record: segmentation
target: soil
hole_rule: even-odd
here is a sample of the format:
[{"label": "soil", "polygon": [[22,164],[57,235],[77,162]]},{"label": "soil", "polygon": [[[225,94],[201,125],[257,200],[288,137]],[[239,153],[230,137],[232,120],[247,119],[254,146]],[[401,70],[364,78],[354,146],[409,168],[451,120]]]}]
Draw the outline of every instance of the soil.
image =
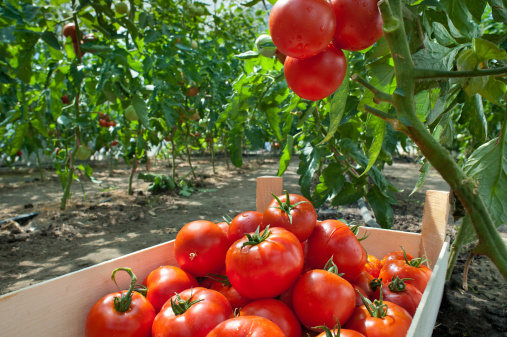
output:
[{"label": "soil", "polygon": [[[50,170],[44,172],[44,181],[40,180],[39,171],[24,168],[4,169],[0,174],[0,221],[25,214],[31,215],[17,221],[8,220],[0,224],[0,295],[7,293],[117,257],[173,239],[182,226],[191,221],[201,219],[220,222],[226,214],[232,217],[241,212],[255,209],[256,177],[277,174],[278,160],[269,156],[245,158],[243,168],[228,167],[220,161],[214,174],[209,160],[203,158],[194,160],[197,177],[192,187],[194,191],[189,198],[174,192],[155,194],[148,192],[150,183],[133,178],[134,195],[127,195],[129,168],[118,164],[113,169],[95,165],[93,176],[101,183],[94,183],[81,179],[83,185],[74,181],[72,188],[73,197],[65,211],[60,211],[61,186],[58,176]],[[459,256],[452,278],[446,285],[433,336],[507,336],[507,283],[486,257],[474,257],[468,277],[468,291],[462,285],[464,266],[469,249]],[[418,178],[418,165],[409,160],[398,159],[386,169],[386,176],[396,187],[403,190],[397,197],[399,204],[394,206],[395,218],[393,230],[419,232],[424,205],[425,192],[430,189],[449,190],[448,186],[435,171],[431,171],[422,189],[409,196]],[[319,219],[332,218],[344,219],[351,224],[364,224],[357,205],[336,208],[325,205],[318,210]],[[284,176],[284,188],[291,193],[300,193],[297,172],[297,157],[293,159]],[[151,163],[150,173],[170,175],[172,169],[164,162]],[[183,162],[178,162],[177,169],[179,177],[189,176],[189,167]],[[452,238],[456,233],[450,216],[447,234]],[[146,173],[146,168],[142,167],[137,171]]]}]

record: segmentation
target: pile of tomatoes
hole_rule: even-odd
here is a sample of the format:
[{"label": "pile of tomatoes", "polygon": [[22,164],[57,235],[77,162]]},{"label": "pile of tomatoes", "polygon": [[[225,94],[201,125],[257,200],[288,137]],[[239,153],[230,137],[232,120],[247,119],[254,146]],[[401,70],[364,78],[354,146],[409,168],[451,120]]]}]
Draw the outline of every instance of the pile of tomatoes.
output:
[{"label": "pile of tomatoes", "polygon": [[250,211],[240,213],[228,223],[215,223],[204,220],[192,221],[181,228],[174,242],[174,253],[178,266],[162,266],[152,271],[139,286],[131,270],[123,269],[131,274],[132,282],[129,290],[107,295],[92,307],[86,319],[86,336],[151,336],[156,337],[269,336],[301,337],[305,331],[320,336],[336,336],[337,329],[341,329],[341,336],[405,336],[432,272],[423,264],[425,260],[414,257],[402,250],[389,253],[380,260],[367,254],[356,234],[357,229],[337,220],[317,221],[317,214],[312,204],[303,196],[287,193],[275,197],[264,212]]},{"label": "pile of tomatoes", "polygon": [[284,73],[289,87],[299,96],[306,99],[315,101],[327,97],[336,91],[343,81],[347,70],[346,58],[342,50],[357,51],[365,49],[373,45],[383,35],[382,26],[383,22],[377,4],[379,0],[278,0],[272,9],[269,19],[269,27],[272,40],[279,52],[287,56],[284,65]]}]

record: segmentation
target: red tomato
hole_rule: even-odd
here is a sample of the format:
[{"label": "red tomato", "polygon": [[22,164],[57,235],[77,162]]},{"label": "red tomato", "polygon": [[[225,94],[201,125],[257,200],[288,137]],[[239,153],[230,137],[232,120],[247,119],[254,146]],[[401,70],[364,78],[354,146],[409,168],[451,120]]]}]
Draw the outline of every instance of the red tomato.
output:
[{"label": "red tomato", "polygon": [[377,317],[373,317],[365,305],[356,308],[349,320],[345,325],[344,328],[355,330],[367,337],[405,337],[412,321],[411,315],[403,308],[391,302],[384,301],[382,304],[386,306],[381,308],[375,309]]},{"label": "red tomato", "polygon": [[61,98],[62,103],[64,104],[68,104],[70,103],[69,96],[66,94],[64,94]]},{"label": "red tomato", "polygon": [[191,97],[197,96],[198,92],[199,94],[199,88],[197,86],[194,86],[190,87],[187,91],[186,96]]},{"label": "red tomato", "polygon": [[214,328],[219,324],[233,316],[232,308],[226,298],[221,294],[213,290],[199,287],[188,289],[173,296],[164,306],[153,322],[152,337],[204,337]]},{"label": "red tomato", "polygon": [[174,246],[175,257],[181,269],[189,272],[196,277],[203,277],[209,274],[217,273],[224,267],[226,254],[229,247],[229,241],[227,235],[219,226],[212,222],[204,220],[197,220],[186,224],[178,233],[175,239]]},{"label": "red tomato", "polygon": [[106,337],[111,336],[134,337],[151,337],[151,329],[152,323],[155,317],[155,311],[153,307],[144,296],[132,290],[134,287],[137,279],[130,269],[126,268],[119,268],[114,271],[112,277],[114,281],[115,271],[122,270],[126,271],[132,276],[132,281],[129,290],[109,294],[103,297],[91,307],[86,318],[85,329],[85,337]]},{"label": "red tomato", "polygon": [[345,77],[347,69],[347,61],[345,56],[341,50],[336,48],[332,45],[330,45],[318,54],[309,58],[303,59],[299,59],[288,56],[285,61],[284,68],[285,78],[290,89],[292,89],[299,97],[313,101],[319,100],[327,97],[334,93],[341,85]]},{"label": "red tomato", "polygon": [[423,293],[430,278],[432,273],[431,269],[424,265],[418,263],[421,261],[418,259],[413,259],[409,262],[402,260],[397,260],[393,261],[382,267],[381,272],[380,270],[379,278],[383,280],[392,280],[393,277],[397,275],[400,278],[409,278],[412,280],[406,280],[405,283],[410,284],[417,288],[421,293]]},{"label": "red tomato", "polygon": [[375,278],[378,278],[382,264],[379,259],[374,256],[367,254],[367,260],[365,264],[365,270],[371,275]]},{"label": "red tomato", "polygon": [[69,37],[70,36],[73,41],[76,41],[77,39],[77,35],[76,28],[74,23],[67,23],[63,28],[62,33],[65,37]]},{"label": "red tomato", "polygon": [[229,225],[228,223],[224,221],[225,222],[220,222],[216,224],[228,235]]},{"label": "red tomato", "polygon": [[[381,265],[383,266],[395,260],[401,260],[405,261],[404,251],[402,250],[398,251],[394,251],[387,254],[383,257],[381,261]],[[407,253],[406,254],[407,258],[409,261],[413,259],[414,258],[411,254]]]},{"label": "red tomato", "polygon": [[217,291],[226,297],[230,304],[233,310],[243,307],[252,301],[254,301],[239,294],[235,288],[231,285],[226,275],[225,269],[219,274],[217,274],[207,277],[213,280],[211,284],[210,288]]},{"label": "red tomato", "polygon": [[260,230],[262,230],[267,226],[262,223],[263,214],[259,212],[255,211],[249,211],[238,214],[231,222],[228,229],[228,234],[229,240],[231,244],[240,239],[244,237],[246,233],[251,233],[256,231],[256,230],[260,225]]},{"label": "red tomato", "polygon": [[368,296],[363,289],[358,286],[353,284],[354,285],[352,285],[356,292],[356,307],[362,306],[364,304],[361,295],[362,295],[367,298],[368,298]]},{"label": "red tomato", "polygon": [[307,262],[311,268],[323,268],[329,259],[333,256],[333,262],[337,265],[339,273],[344,273],[343,278],[349,281],[355,280],[364,269],[366,258],[366,253],[357,238],[348,226],[342,222],[337,220],[325,220],[317,224],[312,235],[308,240]]},{"label": "red tomato", "polygon": [[302,324],[310,329],[315,327],[324,325],[331,329],[335,326],[337,318],[342,326],[349,318],[354,310],[356,302],[356,292],[350,283],[336,274],[326,270],[316,269],[303,274],[297,281],[294,287],[292,301],[294,311]]},{"label": "red tomato", "polygon": [[[372,286],[372,282],[376,279],[366,271],[362,271],[359,275],[351,284],[357,286],[363,290],[366,295],[367,298],[371,299],[371,297],[375,291]],[[381,285],[381,281],[377,281],[380,283]]]},{"label": "red tomato", "polygon": [[301,59],[310,57],[319,53],[332,41],[336,26],[336,19],[331,6],[326,0],[279,0],[272,8],[269,19],[269,27],[271,36],[274,44],[281,52],[288,56]]},{"label": "red tomato", "polygon": [[311,202],[303,196],[286,192],[287,194],[274,198],[265,210],[263,214],[263,223],[272,227],[282,227],[296,235],[300,242],[303,242],[309,238],[315,228],[317,220],[317,214]]},{"label": "red tomato", "polygon": [[256,316],[239,316],[225,321],[216,326],[206,337],[226,337],[224,336],[233,337],[285,337],[285,335],[277,325],[265,318]]},{"label": "red tomato", "polygon": [[379,0],[329,0],[332,6],[336,17],[336,27],[334,43],[341,49],[356,51],[366,49],[375,43],[383,34],[382,26],[383,22],[377,4]]},{"label": "red tomato", "polygon": [[365,337],[364,335],[354,330],[346,329],[334,329],[329,331],[329,334],[325,331],[319,334],[317,337],[326,337],[332,335],[330,336],[343,337]]},{"label": "red tomato", "polygon": [[193,287],[197,287],[199,285],[196,279],[189,273],[175,266],[161,266],[150,273],[142,283],[149,289],[146,297],[153,306],[157,314],[168,299],[169,300],[174,294]]},{"label": "red tomato", "polygon": [[277,325],[287,337],[301,337],[302,335],[301,325],[293,311],[285,304],[278,300],[274,299],[265,299],[261,300],[257,300],[250,303],[243,307],[240,312],[241,316],[256,316],[263,317],[271,321]]},{"label": "red tomato", "polygon": [[[401,278],[395,277],[391,282],[385,283],[382,287],[382,292],[383,300],[391,302],[396,304],[402,307],[413,317],[422,298],[422,293],[416,288],[410,284],[406,284]],[[380,287],[374,293],[370,299],[372,300],[376,299],[379,300],[380,296]]]},{"label": "red tomato", "polygon": [[268,226],[261,234],[257,231],[237,241],[229,248],[226,258],[226,267],[227,275],[231,284],[241,295],[251,299],[274,298],[287,290],[301,273],[304,262],[303,250],[296,236],[283,228],[272,228]]}]

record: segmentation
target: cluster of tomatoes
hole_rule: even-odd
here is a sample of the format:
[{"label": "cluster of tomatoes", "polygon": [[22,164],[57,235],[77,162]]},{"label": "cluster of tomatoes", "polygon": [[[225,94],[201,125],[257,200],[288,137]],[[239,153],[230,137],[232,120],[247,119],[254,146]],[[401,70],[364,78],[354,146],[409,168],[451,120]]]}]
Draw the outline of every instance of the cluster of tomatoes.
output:
[{"label": "cluster of tomatoes", "polygon": [[280,52],[286,55],[284,66],[284,73],[289,87],[299,96],[306,99],[315,101],[327,97],[336,91],[343,81],[346,74],[347,66],[346,58],[342,50],[355,51],[366,49],[374,44],[382,35],[382,19],[377,4],[378,0],[280,0],[273,6],[269,19],[269,29],[274,44]]},{"label": "cluster of tomatoes", "polygon": [[99,125],[102,127],[114,127],[116,126],[116,122],[115,121],[111,121],[109,115],[99,112]]},{"label": "cluster of tomatoes", "polygon": [[[229,222],[215,223],[203,220],[192,221],[181,228],[174,241],[174,253],[178,266],[162,266],[152,271],[143,282],[145,297],[138,288],[134,288],[135,279],[129,290],[105,296],[91,308],[86,321],[86,337],[106,336],[105,331],[111,331],[110,336],[197,337],[230,336],[301,337],[304,330],[323,336],[336,336],[337,329],[341,329],[341,336],[405,336],[432,271],[422,264],[422,259],[412,257],[403,250],[390,253],[380,260],[366,253],[353,228],[337,220],[318,221],[314,206],[303,196],[286,193],[273,199],[264,212],[248,211],[239,214]],[[121,304],[130,298],[130,305]]]},{"label": "cluster of tomatoes", "polygon": [[96,40],[96,38],[94,34],[88,34],[83,36],[82,40],[79,40],[75,24],[73,23],[69,23],[64,26],[62,31],[62,35],[66,38],[70,37],[72,41],[74,49],[75,54],[78,55],[79,52],[82,56],[84,56],[86,52],[82,50],[81,51],[80,45],[86,42],[91,42]]}]

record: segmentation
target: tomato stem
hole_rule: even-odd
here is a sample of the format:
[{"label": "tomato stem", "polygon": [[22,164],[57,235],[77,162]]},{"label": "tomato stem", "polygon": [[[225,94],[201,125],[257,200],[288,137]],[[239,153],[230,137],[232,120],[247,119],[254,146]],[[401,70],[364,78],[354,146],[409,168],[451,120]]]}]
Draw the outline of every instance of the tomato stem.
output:
[{"label": "tomato stem", "polygon": [[414,279],[410,278],[406,278],[400,279],[397,274],[396,276],[393,276],[392,281],[389,283],[388,288],[393,292],[403,292],[406,290],[406,286],[405,281],[412,280]]},{"label": "tomato stem", "polygon": [[379,300],[370,301],[369,299],[364,296],[361,292],[356,289],[356,290],[359,294],[366,308],[372,317],[378,318],[382,318],[386,316],[388,307],[387,305],[383,303],[382,287],[380,287],[380,295]]},{"label": "tomato stem", "polygon": [[254,234],[248,234],[250,233],[244,234],[248,237],[248,241],[244,242],[242,246],[243,247],[249,245],[253,246],[261,243],[267,239],[270,235],[272,231],[269,231],[269,224],[264,230],[262,234],[260,234],[260,226],[258,226]]},{"label": "tomato stem", "polygon": [[177,294],[175,295],[176,299],[172,298],[170,300],[171,306],[173,311],[175,315],[179,315],[183,314],[193,305],[199,302],[204,301],[204,299],[199,299],[192,301],[189,300],[192,298],[192,293],[188,300],[184,300],[179,296],[181,295]]},{"label": "tomato stem", "polygon": [[403,252],[406,264],[411,266],[414,267],[419,268],[421,264],[427,262],[428,260],[423,257],[417,258],[413,258],[413,259],[409,261],[406,253],[403,247],[401,246],[400,246]]},{"label": "tomato stem", "polygon": [[271,192],[272,195],[275,199],[278,202],[279,206],[273,206],[270,208],[274,208],[282,210],[281,211],[286,213],[289,219],[290,224],[292,224],[292,216],[291,211],[300,204],[305,203],[309,203],[309,201],[301,201],[296,203],[292,205],[290,204],[290,200],[288,191],[285,191],[286,197],[286,201],[282,202],[275,194]]},{"label": "tomato stem", "polygon": [[211,280],[219,282],[225,285],[230,287],[231,285],[231,284],[227,276],[226,275],[214,274],[208,274],[206,277],[210,278]]},{"label": "tomato stem", "polygon": [[336,332],[331,331],[326,325],[317,326],[312,328],[313,329],[321,329],[325,331],[326,337],[340,337],[341,333],[341,325],[339,321],[335,316],[334,318],[337,323],[333,328],[333,330],[336,330]]},{"label": "tomato stem", "polygon": [[[132,291],[133,291],[137,281],[137,278],[130,268],[116,268],[112,273],[111,278],[114,282],[120,291],[122,296],[114,296],[114,306],[116,311],[121,312],[126,312],[130,307],[132,296]],[[115,276],[118,271],[125,271],[130,275],[131,279],[131,283],[129,288],[127,292],[122,292],[118,285],[116,281]]]},{"label": "tomato stem", "polygon": [[335,264],[333,260],[333,256],[329,259],[324,267],[324,270],[328,271],[341,277],[342,275],[343,277],[344,273],[340,273],[339,274],[337,265]]}]

